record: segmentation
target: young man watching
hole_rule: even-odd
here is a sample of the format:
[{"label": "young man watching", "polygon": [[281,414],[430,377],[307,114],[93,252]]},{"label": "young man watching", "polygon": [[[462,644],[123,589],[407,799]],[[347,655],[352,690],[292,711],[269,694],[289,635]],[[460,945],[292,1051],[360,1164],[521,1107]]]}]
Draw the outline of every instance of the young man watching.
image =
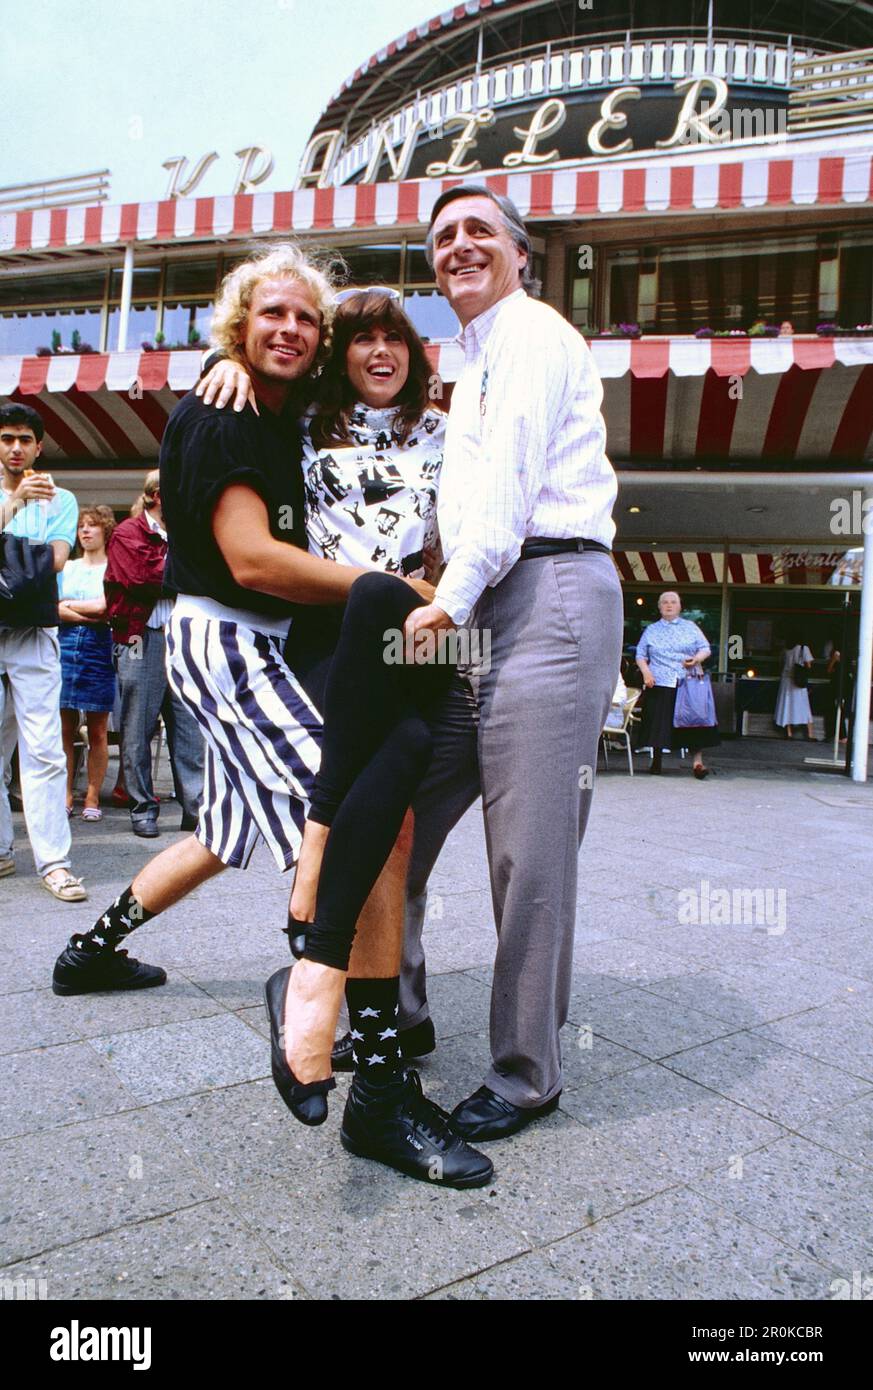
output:
[{"label": "young man watching", "polygon": [[[63,748],[60,712],[61,670],[56,624],[50,627],[0,627],[0,729],[3,725],[7,699],[12,703],[17,731],[23,807],[36,869],[46,888],[60,901],[77,902],[88,897],[81,880],[71,875],[71,834],[66,809],[66,760]],[[53,550],[55,574],[62,570],[77,536],[78,506],[73,493],[55,486],[50,476],[34,468],[43,448],[44,424],[38,413],[28,406],[10,403],[0,407],[0,529],[33,543],[49,544]],[[12,823],[5,789],[0,798],[0,875],[14,872]],[[0,752],[0,780],[5,770]]]},{"label": "young man watching", "polygon": [[[191,392],[171,414],[161,451],[161,496],[170,542],[166,584],[177,596],[168,636],[170,681],[201,724],[206,741],[206,773],[197,834],[154,859],[84,937],[74,937],[56,964],[53,985],[57,993],[161,985],[164,971],[123,958],[116,948],[130,932],[225,867],[245,867],[259,838],[267,843],[280,870],[295,863],[320,754],[321,717],[282,658],[290,605],[342,603],[362,569],[309,555],[306,548],[299,412],[309,392],[301,390],[325,345],[333,304],[332,286],[295,246],[286,246],[242,264],[225,281],[213,321],[213,342],[247,367],[260,411],[216,412]],[[367,1156],[437,1184],[466,1186],[490,1179],[492,1166],[448,1129],[446,1116],[422,1096],[417,1076],[403,1066],[394,1028],[388,1027],[379,1085],[367,1085],[356,1075],[350,1095],[358,1143],[366,1142]],[[349,1012],[366,1026],[382,1010],[396,1011],[403,926],[403,869],[394,858],[359,920],[349,971]],[[333,1017],[323,989],[340,972],[304,958],[293,969],[287,992],[286,1047],[291,1036],[290,1009],[318,1023],[319,1012]]]},{"label": "young man watching", "polygon": [[195,830],[203,783],[204,753],[202,735],[191,713],[167,682],[165,629],[174,605],[162,592],[168,545],[162,513],[158,470],[153,470],[145,479],[139,514],[125,519],[113,532],[107,548],[107,565],[104,582],[107,601],[107,620],[112,627],[120,702],[121,754],[133,833],[144,838],[157,838],[160,807],[152,783],[151,740],[159,715],[163,717],[176,794],[182,810],[181,830]]}]

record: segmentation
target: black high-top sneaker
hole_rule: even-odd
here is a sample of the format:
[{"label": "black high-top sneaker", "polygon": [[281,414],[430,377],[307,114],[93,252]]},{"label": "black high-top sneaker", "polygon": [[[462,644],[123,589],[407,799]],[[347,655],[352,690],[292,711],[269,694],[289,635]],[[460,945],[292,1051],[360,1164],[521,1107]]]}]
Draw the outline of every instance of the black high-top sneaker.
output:
[{"label": "black high-top sneaker", "polygon": [[487,1184],[493,1176],[493,1165],[487,1157],[469,1145],[451,1130],[447,1113],[424,1096],[418,1073],[410,1069],[395,1083],[383,1086],[370,1085],[356,1072],[348,1097],[342,1122],[341,1141],[347,1152],[383,1163],[411,1177],[454,1188],[470,1188]]},{"label": "black high-top sneaker", "polygon": [[143,989],[163,985],[168,977],[162,968],[142,963],[128,955],[127,950],[97,949],[85,950],[74,944],[75,938],[68,943],[55,963],[52,985],[53,992],[58,995],[76,995],[96,992]]}]

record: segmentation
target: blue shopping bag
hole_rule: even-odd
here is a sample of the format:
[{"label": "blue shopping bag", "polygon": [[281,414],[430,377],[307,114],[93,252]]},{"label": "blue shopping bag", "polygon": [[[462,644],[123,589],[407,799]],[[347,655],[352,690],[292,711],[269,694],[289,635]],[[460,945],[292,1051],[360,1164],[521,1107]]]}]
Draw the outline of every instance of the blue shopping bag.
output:
[{"label": "blue shopping bag", "polygon": [[717,723],[714,699],[709,675],[704,672],[690,672],[678,683],[674,713],[673,723],[675,728],[702,728],[715,727]]}]

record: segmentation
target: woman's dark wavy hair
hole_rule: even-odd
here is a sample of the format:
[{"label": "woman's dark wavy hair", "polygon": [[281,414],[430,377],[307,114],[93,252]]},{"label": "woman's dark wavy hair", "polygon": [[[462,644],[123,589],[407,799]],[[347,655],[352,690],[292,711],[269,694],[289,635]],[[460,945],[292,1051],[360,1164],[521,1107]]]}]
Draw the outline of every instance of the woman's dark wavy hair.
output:
[{"label": "woman's dark wavy hair", "polygon": [[398,410],[393,432],[398,442],[404,443],[418,423],[430,404],[428,389],[432,372],[422,341],[396,299],[374,288],[351,296],[338,305],[333,322],[331,355],[319,379],[315,414],[310,428],[316,447],[352,443],[348,421],[357,398],[346,371],[347,350],[356,334],[377,327],[396,330],[409,348],[409,371],[407,379],[394,402]]}]

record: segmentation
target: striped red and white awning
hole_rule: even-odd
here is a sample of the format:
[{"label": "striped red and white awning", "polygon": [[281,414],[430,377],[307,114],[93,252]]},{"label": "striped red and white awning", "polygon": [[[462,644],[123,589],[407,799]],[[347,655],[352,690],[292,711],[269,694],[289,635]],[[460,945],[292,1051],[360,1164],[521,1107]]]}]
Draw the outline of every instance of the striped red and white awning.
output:
[{"label": "striped red and white awning", "polygon": [[675,584],[685,586],[698,584],[721,585],[727,570],[727,581],[732,586],[755,585],[805,586],[810,584],[855,585],[860,583],[858,552],[813,549],[794,551],[788,550],[750,553],[692,550],[637,551],[616,549],[614,558],[622,580],[627,583]]},{"label": "striped red and white awning", "polygon": [[[605,381],[630,375],[640,378],[663,378],[668,372],[677,377],[702,377],[711,371],[719,377],[745,376],[751,372],[767,376],[783,374],[793,367],[815,371],[835,366],[857,367],[873,364],[873,337],[843,338],[795,335],[778,338],[749,338],[745,336],[705,339],[686,336],[647,336],[639,339],[619,338],[594,338],[589,344],[601,378]],[[428,343],[428,354],[436,370],[446,383],[456,380],[464,364],[463,350],[454,339]]]},{"label": "striped red and white awning", "polygon": [[[813,337],[766,340],[645,339],[640,341],[596,340],[590,345],[604,381],[604,407],[610,456],[616,460],[698,459],[861,462],[868,458],[873,431],[873,339],[820,339]],[[202,353],[179,351],[0,358],[0,398],[23,400],[41,411],[47,428],[46,457],[76,459],[155,458],[169,410],[199,377]],[[427,348],[431,362],[447,384],[455,379],[462,362],[458,344],[433,342]]]},{"label": "striped red and white awning", "polygon": [[[513,199],[524,219],[538,221],[759,210],[783,212],[792,207],[858,206],[873,202],[873,148],[869,134],[811,138],[790,136],[777,145],[749,141],[724,148],[620,157],[528,173],[490,173],[481,178],[492,189]],[[205,239],[261,236],[276,233],[315,235],[358,230],[427,225],[434,202],[443,190],[462,181],[456,178],[419,180],[97,206],[45,209],[0,215],[0,254],[119,246],[129,243],[181,243]]]}]

